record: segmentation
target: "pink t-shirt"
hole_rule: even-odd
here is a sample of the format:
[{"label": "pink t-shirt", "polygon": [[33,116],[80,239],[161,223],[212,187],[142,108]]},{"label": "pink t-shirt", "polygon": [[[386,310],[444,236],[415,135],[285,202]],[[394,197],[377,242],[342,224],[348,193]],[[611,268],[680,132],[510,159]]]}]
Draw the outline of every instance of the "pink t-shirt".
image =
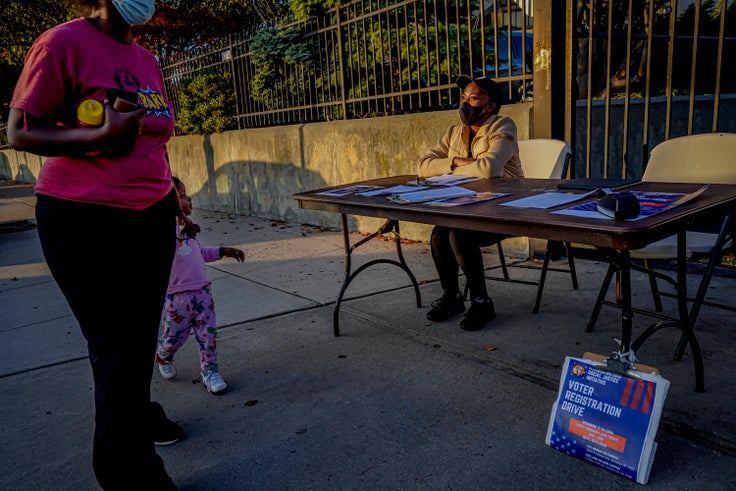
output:
[{"label": "pink t-shirt", "polygon": [[169,167],[165,157],[167,143],[173,131],[174,119],[170,103],[166,100],[163,79],[155,56],[135,43],[122,44],[99,31],[86,19],[80,18],[52,28],[38,38],[28,53],[22,73],[15,90],[11,105],[36,117],[54,121],[63,126],[77,126],[76,109],[83,100],[92,98],[102,102],[106,96],[106,90],[112,88],[128,90],[138,94],[138,102],[146,108],[143,131],[131,152],[114,159],[104,158],[48,157],[37,178],[36,191],[50,196],[81,202],[107,205],[138,210],[146,208],[164,197],[172,187]]}]

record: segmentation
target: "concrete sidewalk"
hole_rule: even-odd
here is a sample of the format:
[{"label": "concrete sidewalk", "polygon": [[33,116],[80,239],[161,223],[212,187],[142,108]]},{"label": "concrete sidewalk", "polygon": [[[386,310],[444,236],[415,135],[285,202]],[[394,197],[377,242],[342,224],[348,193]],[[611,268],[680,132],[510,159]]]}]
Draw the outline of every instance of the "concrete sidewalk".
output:
[{"label": "concrete sidewalk", "polygon": [[[178,378],[167,382],[154,372],[152,394],[187,431],[187,440],[158,450],[180,490],[301,489],[639,489],[639,485],[546,447],[544,438],[564,356],[614,352],[621,327],[618,310],[604,308],[595,333],[583,330],[606,267],[598,262],[578,260],[580,290],[572,291],[568,275],[550,274],[539,315],[531,314],[535,289],[523,285],[489,282],[499,316],[488,328],[473,334],[457,328],[458,319],[438,324],[425,320],[429,303],[441,293],[426,243],[402,246],[408,263],[420,282],[423,306],[417,310],[407,276],[395,267],[381,265],[363,272],[350,286],[341,312],[341,338],[332,336],[333,307],[344,273],[342,234],[313,227],[199,210],[193,217],[202,227],[201,240],[206,244],[239,246],[247,253],[245,264],[225,259],[209,266],[219,323],[220,370],[231,391],[219,398],[206,393],[199,381],[195,341],[189,341],[177,356]],[[0,358],[0,438],[3,443],[0,489],[27,490],[52,489],[97,490],[91,470],[93,403],[91,375],[79,327],[44,264],[35,230],[25,230],[33,221],[33,188],[0,184],[0,342],[6,354]],[[679,333],[662,331],[650,338],[637,355],[643,362],[657,367],[672,382],[657,440],[659,444],[648,487],[652,489],[736,489],[736,384],[730,370],[735,353],[732,313],[704,306],[696,329],[706,362],[706,393],[695,393],[691,354],[674,363],[671,356]],[[394,244],[376,239],[357,250],[352,268],[377,257],[394,257]],[[728,303],[734,296],[733,278],[715,277],[708,298]],[[648,307],[650,299],[645,280],[635,275],[635,304]],[[652,322],[650,318],[635,316],[635,335]],[[530,277],[531,271],[513,270],[512,275]]]}]

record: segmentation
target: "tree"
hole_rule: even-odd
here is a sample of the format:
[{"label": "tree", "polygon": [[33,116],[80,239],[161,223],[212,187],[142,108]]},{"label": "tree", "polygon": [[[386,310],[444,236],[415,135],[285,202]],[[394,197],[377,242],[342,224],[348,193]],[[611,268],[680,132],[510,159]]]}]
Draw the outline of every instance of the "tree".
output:
[{"label": "tree", "polygon": [[157,4],[157,12],[148,24],[139,28],[137,41],[156,55],[163,64],[167,63],[177,56],[183,56],[200,47],[205,46],[232,33],[252,30],[266,22],[271,22],[286,12],[288,7],[279,2],[275,3],[259,1],[231,0],[208,1],[204,0],[160,0]]},{"label": "tree", "polygon": [[[252,97],[271,109],[280,107],[288,103],[279,96],[283,81],[290,78],[287,66],[304,66],[310,64],[313,54],[303,40],[304,36],[302,29],[293,26],[281,29],[276,27],[266,26],[259,30],[253,38],[250,47],[253,64],[259,68],[253,77],[252,88]],[[295,78],[286,81],[285,86],[292,89],[302,78]],[[292,97],[297,97],[303,91],[299,90],[293,93]]]},{"label": "tree", "polygon": [[[186,54],[230,33],[253,29],[266,23],[274,22],[288,13],[288,2],[284,0],[157,0],[157,11],[149,23],[135,30],[137,42],[156,55],[161,63],[169,61],[178,54]],[[37,37],[46,30],[65,21],[70,20],[83,13],[75,11],[70,0],[35,0],[28,3],[14,0],[4,5],[0,29],[0,37],[4,42],[0,47],[0,121],[7,121],[9,103],[20,73],[26,54]]]},{"label": "tree", "polygon": [[307,19],[310,16],[323,11],[340,6],[342,2],[339,0],[291,0],[289,3],[292,11],[298,19],[303,20]]},{"label": "tree", "polygon": [[75,15],[74,9],[68,3],[52,0],[38,0],[31,2],[10,1],[4,8],[0,25],[0,37],[4,42],[0,47],[0,115],[2,123],[7,120],[9,105],[13,92],[21,71],[26,54],[37,37],[50,28],[64,21],[72,19]]},{"label": "tree", "polygon": [[74,10],[68,3],[51,0],[38,0],[33,2],[22,2],[12,1],[5,7],[0,25],[0,38],[11,43],[7,46],[0,46],[0,60],[4,65],[21,68],[25,57],[28,50],[37,37],[46,30],[64,21],[72,19],[75,14]]}]

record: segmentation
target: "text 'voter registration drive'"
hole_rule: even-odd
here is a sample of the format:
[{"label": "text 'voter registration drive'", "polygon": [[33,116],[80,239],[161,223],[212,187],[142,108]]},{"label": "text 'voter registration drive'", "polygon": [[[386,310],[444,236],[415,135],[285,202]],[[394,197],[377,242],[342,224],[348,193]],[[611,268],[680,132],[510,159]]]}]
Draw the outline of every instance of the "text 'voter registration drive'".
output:
[{"label": "text 'voter registration drive'", "polygon": [[641,484],[647,484],[657,444],[654,439],[658,427],[663,405],[669,386],[669,381],[655,373],[645,373],[633,370],[623,373],[611,372],[606,363],[567,356],[563,367],[558,395],[553,407],[545,441],[548,445],[569,455],[602,467]]}]

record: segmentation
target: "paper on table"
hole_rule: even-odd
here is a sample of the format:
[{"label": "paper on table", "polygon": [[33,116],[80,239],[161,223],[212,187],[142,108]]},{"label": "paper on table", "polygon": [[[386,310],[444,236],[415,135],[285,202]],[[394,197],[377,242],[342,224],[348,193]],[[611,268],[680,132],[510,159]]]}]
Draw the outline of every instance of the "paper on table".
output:
[{"label": "paper on table", "polygon": [[363,196],[373,197],[374,196],[381,196],[395,194],[407,193],[421,190],[429,188],[428,186],[406,185],[398,185],[390,187],[364,191],[356,193],[356,195]]},{"label": "paper on table", "polygon": [[613,218],[598,212],[595,200],[571,207],[551,212],[557,214],[574,216],[584,218],[591,218],[598,219],[613,220]]},{"label": "paper on table", "polygon": [[[481,179],[476,177],[448,174],[436,176],[426,178],[417,178],[416,183],[421,185],[426,184],[434,185],[455,186],[469,182],[475,181]],[[415,183],[415,181],[411,181],[409,184]]]},{"label": "paper on table", "polygon": [[598,192],[597,189],[587,193],[573,194],[568,193],[548,192],[541,193],[537,195],[522,198],[504,203],[501,205],[525,208],[537,208],[546,209],[574,202],[587,197]]},{"label": "paper on table", "polygon": [[392,202],[405,204],[408,203],[415,203],[453,197],[464,196],[472,196],[476,194],[475,191],[456,186],[442,186],[424,190],[406,193],[392,194],[389,198]]},{"label": "paper on table", "polygon": [[483,202],[506,196],[507,196],[511,193],[479,192],[471,196],[463,196],[446,198],[425,203],[434,206],[441,206],[446,207],[459,206]]},{"label": "paper on table", "polygon": [[383,188],[383,186],[369,185],[352,185],[350,186],[344,187],[321,192],[316,194],[330,196],[342,196],[351,195],[372,190],[381,189]]},{"label": "paper on table", "polygon": [[[689,201],[695,198],[709,188],[710,184],[705,184],[694,192],[686,194],[682,193],[649,192],[647,191],[630,191],[636,196],[640,203],[640,214],[636,217],[625,220],[627,221],[636,221],[676,207]],[[596,205],[596,201],[589,201],[578,205],[553,212],[554,213],[587,218],[606,219],[614,219],[599,212]]]}]

